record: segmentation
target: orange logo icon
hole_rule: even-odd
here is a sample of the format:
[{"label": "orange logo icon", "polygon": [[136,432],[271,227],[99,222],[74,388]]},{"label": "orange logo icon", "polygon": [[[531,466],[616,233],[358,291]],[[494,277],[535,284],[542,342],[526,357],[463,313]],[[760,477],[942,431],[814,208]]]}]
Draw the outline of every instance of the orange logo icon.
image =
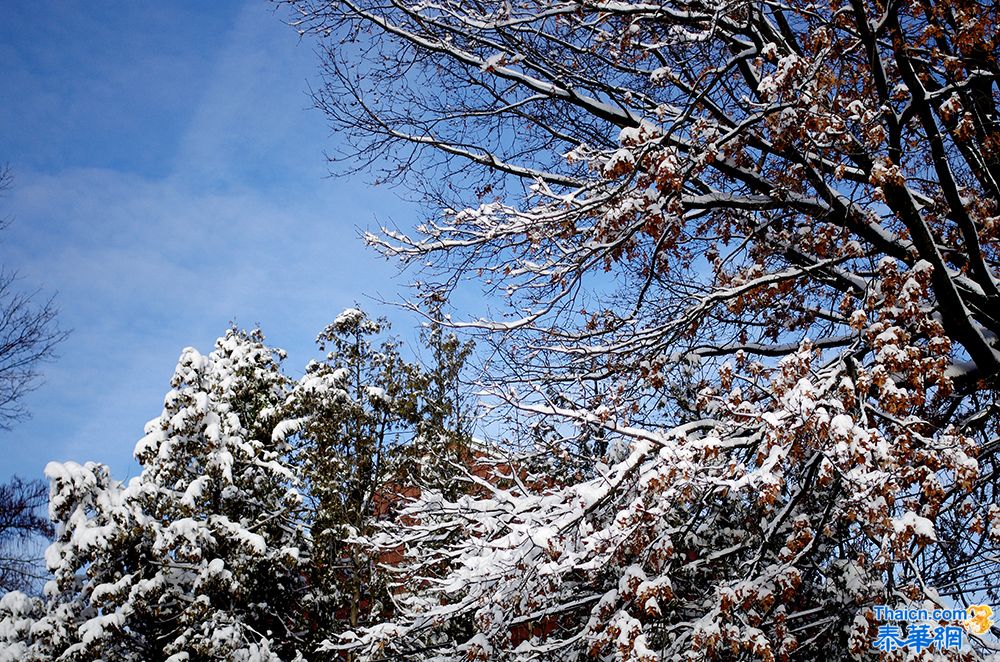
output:
[{"label": "orange logo icon", "polygon": [[966,610],[970,617],[962,622],[963,625],[968,633],[978,635],[985,634],[991,627],[993,623],[992,617],[994,612],[991,607],[987,605],[971,605]]}]

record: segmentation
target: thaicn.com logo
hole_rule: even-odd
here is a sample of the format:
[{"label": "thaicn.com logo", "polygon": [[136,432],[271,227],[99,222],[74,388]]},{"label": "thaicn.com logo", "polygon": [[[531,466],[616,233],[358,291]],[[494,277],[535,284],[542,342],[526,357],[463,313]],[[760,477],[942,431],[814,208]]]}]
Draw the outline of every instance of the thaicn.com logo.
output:
[{"label": "thaicn.com logo", "polygon": [[[883,605],[873,607],[875,619],[883,623],[879,628],[873,644],[874,649],[885,652],[907,649],[917,653],[926,650],[960,649],[963,645],[965,634],[982,635],[989,631],[993,624],[993,609],[987,605],[973,605],[963,609],[896,609]],[[941,622],[954,624],[948,625],[932,625]],[[905,633],[902,624],[906,624]]]}]

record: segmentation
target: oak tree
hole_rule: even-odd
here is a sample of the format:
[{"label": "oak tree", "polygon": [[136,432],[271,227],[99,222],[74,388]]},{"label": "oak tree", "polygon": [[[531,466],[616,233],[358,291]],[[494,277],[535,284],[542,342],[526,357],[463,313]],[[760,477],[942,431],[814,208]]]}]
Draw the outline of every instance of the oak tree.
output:
[{"label": "oak tree", "polygon": [[[348,643],[376,660],[391,651],[417,659],[812,659],[866,655],[877,626],[869,607],[880,603],[942,607],[997,599],[1000,508],[997,503],[1000,211],[1000,7],[974,0],[681,1],[665,3],[543,0],[532,2],[289,1],[293,26],[321,41],[326,85],[315,99],[352,142],[337,158],[348,169],[376,168],[382,178],[420,187],[433,212],[410,232],[387,228],[367,239],[386,254],[422,267],[422,287],[447,292],[469,281],[506,304],[497,314],[453,322],[491,334],[502,357],[483,390],[551,427],[573,449],[572,437],[603,430],[591,477],[570,484],[524,483],[475,500],[434,497],[414,506],[395,541],[413,541],[410,594],[392,622],[360,631]],[[432,577],[417,532],[452,530],[466,543],[447,551],[448,578]],[[476,631],[453,637],[447,623],[470,617]],[[976,651],[996,648],[987,638],[971,637]]]}]

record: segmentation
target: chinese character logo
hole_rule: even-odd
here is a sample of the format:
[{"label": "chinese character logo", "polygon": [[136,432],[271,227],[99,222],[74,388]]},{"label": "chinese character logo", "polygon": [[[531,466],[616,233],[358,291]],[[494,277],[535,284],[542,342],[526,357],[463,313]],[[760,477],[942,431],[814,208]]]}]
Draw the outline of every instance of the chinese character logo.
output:
[{"label": "chinese character logo", "polygon": [[875,641],[873,647],[878,650],[885,652],[892,652],[905,646],[907,641],[902,637],[901,629],[897,626],[888,625],[884,625],[879,627],[878,633]]},{"label": "chinese character logo", "polygon": [[899,626],[891,625],[880,626],[872,648],[885,652],[891,652],[905,648],[913,650],[918,653],[935,646],[937,650],[948,649],[959,649],[962,645],[963,630],[957,626],[936,627],[932,629],[929,625],[921,624],[910,624],[908,636],[904,637]]},{"label": "chinese character logo", "polygon": [[968,633],[972,634],[979,635],[985,634],[991,627],[993,623],[992,617],[994,612],[991,607],[987,605],[973,605],[966,608],[966,612],[971,616],[962,623]]}]

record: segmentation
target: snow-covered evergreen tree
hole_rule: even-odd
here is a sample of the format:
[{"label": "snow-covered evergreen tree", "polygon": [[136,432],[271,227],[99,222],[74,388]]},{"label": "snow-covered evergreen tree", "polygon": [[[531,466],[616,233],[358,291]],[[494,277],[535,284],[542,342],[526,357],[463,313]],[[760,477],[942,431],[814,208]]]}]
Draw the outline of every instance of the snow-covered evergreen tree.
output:
[{"label": "snow-covered evergreen tree", "polygon": [[307,517],[313,533],[314,547],[309,567],[310,589],[305,619],[319,643],[349,628],[377,624],[392,611],[392,597],[386,589],[393,552],[373,548],[367,541],[380,522],[391,521],[400,508],[427,487],[456,490],[457,465],[467,460],[469,420],[458,376],[471,348],[435,324],[425,327],[422,338],[433,359],[428,367],[403,359],[397,339],[385,336],[389,324],[353,307],[344,311],[321,333],[317,341],[326,354],[322,362],[312,362],[289,396],[282,430],[296,431],[297,463],[307,487],[309,509]]},{"label": "snow-covered evergreen tree", "polygon": [[57,537],[45,555],[53,576],[41,601],[10,593],[0,604],[0,659],[141,661],[228,660],[289,660],[298,657],[297,602],[303,588],[301,564],[309,542],[297,519],[301,501],[286,460],[287,444],[276,424],[289,386],[279,367],[280,354],[264,345],[262,334],[231,329],[207,357],[190,348],[182,353],[160,416],[149,423],[135,453],[144,471],[126,485],[114,481],[100,464],[51,463],[45,471],[51,482],[50,514],[57,527]]},{"label": "snow-covered evergreen tree", "polygon": [[285,430],[297,432],[297,465],[307,486],[309,515],[314,544],[309,570],[310,587],[307,620],[319,639],[343,628],[376,622],[387,602],[378,568],[379,557],[351,540],[370,531],[377,518],[383,515],[397,485],[386,485],[395,471],[399,449],[411,441],[418,413],[417,396],[412,387],[421,372],[417,366],[401,359],[395,339],[379,340],[387,322],[373,319],[358,308],[344,310],[318,337],[318,344],[326,353],[325,360],[311,362],[287,401]]},{"label": "snow-covered evergreen tree", "polygon": [[426,354],[417,371],[411,371],[410,390],[416,395],[417,419],[413,441],[401,457],[398,480],[421,490],[440,490],[454,498],[467,490],[466,471],[474,462],[471,445],[473,424],[475,419],[474,404],[463,380],[465,368],[474,346],[471,340],[463,340],[443,324],[444,315],[440,304],[432,302],[427,311],[428,319],[422,326],[420,335],[421,349]]}]

